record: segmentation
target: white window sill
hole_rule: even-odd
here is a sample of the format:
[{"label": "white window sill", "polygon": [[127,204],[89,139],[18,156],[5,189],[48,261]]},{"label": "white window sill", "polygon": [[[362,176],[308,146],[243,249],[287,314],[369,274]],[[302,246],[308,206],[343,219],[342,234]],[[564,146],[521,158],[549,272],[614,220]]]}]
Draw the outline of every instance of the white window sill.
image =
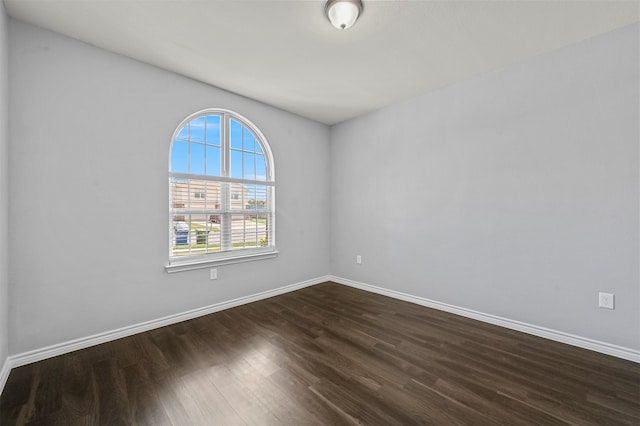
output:
[{"label": "white window sill", "polygon": [[274,258],[278,256],[278,251],[274,250],[266,251],[238,254],[240,253],[231,253],[228,257],[205,258],[201,258],[185,260],[175,260],[164,266],[166,273],[173,273],[207,268],[246,262],[255,261]]}]

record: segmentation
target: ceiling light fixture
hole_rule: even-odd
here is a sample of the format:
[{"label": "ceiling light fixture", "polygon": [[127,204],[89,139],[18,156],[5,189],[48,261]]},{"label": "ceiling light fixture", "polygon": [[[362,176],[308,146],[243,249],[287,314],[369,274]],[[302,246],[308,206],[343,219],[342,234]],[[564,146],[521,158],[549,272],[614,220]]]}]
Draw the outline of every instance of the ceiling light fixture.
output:
[{"label": "ceiling light fixture", "polygon": [[325,6],[325,12],[328,18],[336,29],[346,29],[352,26],[362,12],[363,6],[361,0],[328,0]]}]

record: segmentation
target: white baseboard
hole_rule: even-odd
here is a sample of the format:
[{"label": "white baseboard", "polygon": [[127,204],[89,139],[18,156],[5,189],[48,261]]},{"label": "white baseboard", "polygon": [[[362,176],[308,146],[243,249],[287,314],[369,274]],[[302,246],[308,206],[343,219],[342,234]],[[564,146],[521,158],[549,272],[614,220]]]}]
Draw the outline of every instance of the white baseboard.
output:
[{"label": "white baseboard", "polygon": [[[180,322],[228,309],[253,302],[290,292],[306,287],[329,281],[330,276],[323,276],[259,293],[203,307],[126,327],[81,338],[43,348],[30,351],[9,357],[2,371],[8,376],[10,369],[89,347]],[[1,381],[0,393],[5,385]]]},{"label": "white baseboard", "polygon": [[0,371],[0,394],[1,394],[3,390],[11,370],[9,359],[7,359],[2,366],[2,368]]},{"label": "white baseboard", "polygon": [[403,293],[351,280],[335,276],[330,276],[330,281],[397,299],[432,308],[507,328],[555,341],[590,350],[639,363],[640,363],[640,351],[611,344],[542,327],[476,311],[424,298]]},{"label": "white baseboard", "polygon": [[640,351],[630,349],[578,336],[467,309],[347,279],[335,276],[328,275],[255,294],[203,307],[134,325],[66,342],[8,357],[0,371],[0,395],[4,388],[11,369],[81,349],[184,321],[286,293],[328,281],[334,282],[401,300],[436,309],[556,341],[640,363]]}]

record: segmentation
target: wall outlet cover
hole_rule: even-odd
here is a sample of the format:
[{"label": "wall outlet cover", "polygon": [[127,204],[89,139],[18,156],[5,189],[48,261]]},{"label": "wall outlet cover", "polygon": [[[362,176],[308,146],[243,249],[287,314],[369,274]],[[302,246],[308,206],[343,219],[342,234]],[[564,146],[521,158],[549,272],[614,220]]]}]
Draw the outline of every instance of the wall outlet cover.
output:
[{"label": "wall outlet cover", "polygon": [[614,294],[609,293],[599,292],[598,306],[601,308],[612,309],[614,309]]}]

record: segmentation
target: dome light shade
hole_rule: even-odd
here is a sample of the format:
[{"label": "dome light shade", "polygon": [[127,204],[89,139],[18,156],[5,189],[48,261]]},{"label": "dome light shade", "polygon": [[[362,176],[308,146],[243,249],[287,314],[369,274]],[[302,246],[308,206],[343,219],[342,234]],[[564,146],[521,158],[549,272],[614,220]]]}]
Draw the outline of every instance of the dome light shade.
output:
[{"label": "dome light shade", "polygon": [[346,29],[352,26],[358,18],[362,11],[362,2],[359,0],[329,0],[326,4],[325,11],[333,26],[338,29]]}]

